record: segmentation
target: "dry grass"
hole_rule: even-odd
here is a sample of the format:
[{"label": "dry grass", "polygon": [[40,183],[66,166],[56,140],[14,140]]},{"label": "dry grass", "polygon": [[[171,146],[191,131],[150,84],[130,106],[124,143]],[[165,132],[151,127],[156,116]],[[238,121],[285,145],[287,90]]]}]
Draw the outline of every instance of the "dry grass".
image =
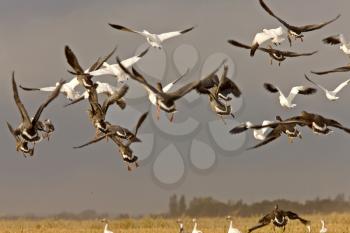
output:
[{"label": "dry grass", "polygon": [[[0,221],[0,233],[84,233],[99,233],[103,232],[104,224],[97,220],[95,221],[75,221],[53,220],[43,220],[37,221],[19,220],[9,221]],[[116,233],[178,233],[178,226],[175,219],[158,219],[144,218],[137,220],[114,220],[109,222],[109,228]],[[332,214],[330,215],[322,215],[302,216],[312,221],[312,232],[314,233],[319,232],[320,226],[320,219],[324,219],[330,233],[350,233],[350,214]],[[197,220],[199,229],[206,233],[227,233],[228,222],[222,218],[201,218]],[[247,232],[248,228],[256,223],[259,217],[260,216],[248,218],[234,218],[234,226],[238,228],[243,232]],[[301,233],[306,232],[305,227],[296,221],[291,221],[287,226],[285,233]],[[193,223],[190,218],[185,218],[184,220],[186,232],[191,232]],[[256,233],[269,232],[273,232],[273,228],[269,226],[256,231]]]}]

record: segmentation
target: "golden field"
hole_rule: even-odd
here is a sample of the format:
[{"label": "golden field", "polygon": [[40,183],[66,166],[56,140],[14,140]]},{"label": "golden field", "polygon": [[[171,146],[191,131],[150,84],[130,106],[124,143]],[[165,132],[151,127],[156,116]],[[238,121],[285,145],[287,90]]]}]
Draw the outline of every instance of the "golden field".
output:
[{"label": "golden field", "polygon": [[[35,221],[29,220],[0,220],[0,233],[86,233],[99,233],[103,232],[104,224],[100,220],[88,221],[51,220],[48,219]],[[178,233],[178,226],[175,219],[164,219],[145,218],[139,219],[110,220],[108,229],[116,233]],[[333,214],[329,215],[311,215],[302,216],[312,221],[311,232],[319,232],[320,226],[320,219],[324,219],[329,233],[350,233],[350,214]],[[206,233],[227,233],[228,223],[224,218],[197,218],[198,225],[198,229]],[[258,220],[260,216],[248,218],[233,218],[233,222],[235,227],[239,228],[242,232],[246,232],[249,227],[254,225]],[[286,233],[297,233],[306,232],[305,227],[297,221],[290,221],[286,228]],[[184,218],[185,232],[191,232],[193,224],[191,218]],[[271,225],[256,231],[257,233],[268,232],[273,232]]]}]

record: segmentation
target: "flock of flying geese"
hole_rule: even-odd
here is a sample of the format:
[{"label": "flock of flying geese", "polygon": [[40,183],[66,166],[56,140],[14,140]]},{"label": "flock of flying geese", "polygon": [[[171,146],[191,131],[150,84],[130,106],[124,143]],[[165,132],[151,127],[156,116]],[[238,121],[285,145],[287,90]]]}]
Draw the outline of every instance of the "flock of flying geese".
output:
[{"label": "flock of flying geese", "polygon": [[[65,54],[67,62],[71,68],[68,72],[75,76],[68,82],[61,80],[52,86],[39,88],[19,86],[24,91],[34,91],[51,92],[47,99],[40,105],[34,116],[30,117],[19,96],[17,85],[14,71],[12,75],[12,85],[14,98],[21,116],[21,122],[18,127],[13,128],[10,123],[7,123],[9,129],[16,141],[16,150],[21,152],[25,155],[33,155],[35,145],[43,139],[49,139],[55,129],[54,125],[50,119],[41,120],[40,117],[45,108],[62,92],[70,102],[65,107],[78,103],[83,100],[88,100],[90,105],[88,112],[89,119],[96,130],[95,137],[86,143],[73,148],[81,148],[100,141],[111,139],[116,145],[123,160],[127,165],[129,171],[132,165],[138,166],[138,158],[131,148],[131,144],[142,141],[136,136],[148,114],[147,112],[141,115],[134,128],[130,130],[122,126],[109,123],[105,118],[110,107],[114,105],[124,110],[127,104],[124,98],[129,89],[128,82],[130,78],[135,81],[147,91],[149,102],[156,107],[156,116],[159,120],[161,112],[165,113],[170,121],[174,120],[176,110],[176,101],[192,91],[208,96],[208,102],[212,110],[224,121],[224,117],[234,117],[230,103],[233,97],[238,97],[242,94],[239,88],[227,75],[229,67],[224,60],[210,73],[196,81],[189,82],[172,91],[173,87],[186,76],[188,70],[174,81],[164,86],[159,82],[155,84],[151,83],[133,66],[145,56],[150,49],[162,49],[165,41],[192,31],[194,26],[183,30],[157,34],[151,33],[145,30],[137,31],[117,24],[109,24],[112,28],[122,31],[130,32],[144,37],[150,46],[138,55],[122,60],[117,56],[115,64],[110,64],[106,61],[115,53],[116,47],[108,54],[97,59],[95,63],[83,70],[76,56],[69,46],[65,46]],[[273,141],[285,133],[291,141],[295,138],[301,138],[301,133],[296,126],[305,126],[318,134],[327,134],[332,131],[330,127],[338,128],[350,133],[350,129],[335,120],[324,117],[320,115],[303,111],[301,114],[284,120],[277,116],[275,121],[265,121],[261,124],[254,125],[250,122],[246,122],[230,130],[230,134],[237,134],[253,128],[255,138],[262,142],[250,148],[256,148]],[[267,53],[271,59],[280,63],[288,57],[310,56],[318,52],[300,53],[279,50],[271,47],[280,45],[287,38],[292,47],[292,39],[303,41],[305,32],[317,30],[337,20],[340,16],[321,24],[298,26],[291,25],[279,17],[267,6],[263,0],[258,1],[265,11],[284,25],[274,29],[266,29],[256,34],[250,47],[234,40],[227,41],[232,45],[250,50],[250,55],[253,56],[257,50]],[[270,83],[265,83],[264,86],[267,91],[274,94],[278,93],[281,106],[288,109],[296,107],[294,100],[297,95],[312,95],[318,90],[312,87],[300,86],[293,87],[288,96],[283,93],[280,88]],[[349,83],[350,79],[342,83],[332,91],[315,82],[305,75],[306,80],[323,91],[329,100],[334,101],[338,99],[337,94]],[[346,42],[343,35],[325,37],[324,42],[330,44],[341,44],[340,48],[345,54],[350,55],[350,43]],[[118,85],[114,86],[108,83],[98,81],[94,79],[104,75],[114,76]],[[331,70],[311,73],[321,75],[329,73],[350,71],[350,65]],[[218,71],[223,67],[223,73],[219,79]],[[85,91],[81,92],[76,89],[80,86],[84,87]],[[105,96],[103,102],[99,100],[101,95]],[[270,44],[266,47],[261,46],[266,43]]]}]

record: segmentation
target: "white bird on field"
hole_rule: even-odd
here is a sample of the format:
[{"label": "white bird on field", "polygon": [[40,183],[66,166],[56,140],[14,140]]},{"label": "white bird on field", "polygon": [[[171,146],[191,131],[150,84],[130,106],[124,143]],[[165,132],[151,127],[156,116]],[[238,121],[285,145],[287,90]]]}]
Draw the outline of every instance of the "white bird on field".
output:
[{"label": "white bird on field", "polygon": [[[122,82],[127,80],[128,79],[128,75],[122,70],[118,64],[109,64],[106,62],[104,62],[101,68],[87,73],[88,74],[92,76],[112,75],[116,77],[118,81]],[[139,61],[147,52],[149,48],[143,51],[143,52],[136,56],[131,57],[120,62],[124,65],[124,67],[128,68],[130,67]]]},{"label": "white bird on field", "polygon": [[338,34],[340,35],[332,36],[328,37],[324,39],[323,40],[324,43],[333,45],[340,44],[341,44],[339,48],[347,55],[350,56],[350,43],[346,41],[346,40],[343,34]]},{"label": "white bird on field", "polygon": [[104,229],[104,233],[114,233],[112,231],[108,230],[108,220],[104,219],[102,219],[102,222],[106,223]]},{"label": "white bird on field", "polygon": [[255,52],[258,48],[260,46],[267,41],[271,41],[273,44],[278,45],[282,43],[285,39],[283,36],[285,35],[285,33],[282,27],[277,27],[279,28],[271,29],[263,29],[262,32],[257,33],[254,38],[252,43],[250,55],[253,56],[254,56]]},{"label": "white bird on field", "polygon": [[194,29],[194,27],[191,27],[187,29],[180,31],[176,31],[159,34],[154,34],[147,31],[146,30],[140,31],[133,30],[120,25],[112,24],[108,24],[113,28],[114,28],[118,30],[126,31],[138,34],[146,38],[147,41],[151,46],[155,48],[162,49],[162,42],[163,42],[171,38],[176,37],[180,35],[184,34]]},{"label": "white bird on field", "polygon": [[233,227],[233,224],[231,216],[227,216],[226,218],[229,222],[230,220],[229,230],[228,228],[228,233],[240,233],[242,232],[238,229]]},{"label": "white bird on field", "polygon": [[350,79],[347,80],[338,85],[334,90],[329,90],[324,87],[321,85],[316,83],[309,78],[305,75],[305,78],[310,82],[316,86],[318,87],[325,92],[327,99],[331,101],[334,101],[340,98],[337,95],[340,91],[350,83]]},{"label": "white bird on field", "polygon": [[324,220],[321,220],[322,228],[321,226],[320,233],[325,233],[329,230],[325,227],[325,223]]},{"label": "white bird on field", "polygon": [[198,230],[197,227],[197,220],[194,218],[192,221],[194,222],[194,226],[192,232],[193,233],[202,233],[202,231]]},{"label": "white bird on field", "polygon": [[279,101],[281,106],[289,109],[293,108],[297,105],[293,103],[294,98],[299,94],[306,95],[310,95],[316,93],[317,89],[303,86],[296,86],[292,88],[288,96],[285,96],[279,88],[269,83],[264,83],[264,86],[266,90],[272,93],[279,93]]}]

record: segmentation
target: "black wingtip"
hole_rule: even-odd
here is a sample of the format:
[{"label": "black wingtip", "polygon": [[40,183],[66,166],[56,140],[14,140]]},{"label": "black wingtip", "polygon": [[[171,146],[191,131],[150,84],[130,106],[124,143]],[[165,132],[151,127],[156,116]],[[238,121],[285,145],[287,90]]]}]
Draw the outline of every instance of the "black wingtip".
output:
[{"label": "black wingtip", "polygon": [[278,89],[276,87],[269,83],[264,83],[263,85],[266,90],[272,93],[277,93],[278,91]]},{"label": "black wingtip", "polygon": [[139,54],[138,57],[142,57],[149,51],[150,47],[147,47],[144,51]]},{"label": "black wingtip", "polygon": [[179,33],[183,34],[186,33],[194,29],[195,27],[196,26],[192,26],[192,27],[184,30]]},{"label": "black wingtip", "polygon": [[259,44],[258,43],[254,43],[256,44],[252,45],[250,52],[250,56],[253,57],[254,56],[256,51],[259,47]]}]

